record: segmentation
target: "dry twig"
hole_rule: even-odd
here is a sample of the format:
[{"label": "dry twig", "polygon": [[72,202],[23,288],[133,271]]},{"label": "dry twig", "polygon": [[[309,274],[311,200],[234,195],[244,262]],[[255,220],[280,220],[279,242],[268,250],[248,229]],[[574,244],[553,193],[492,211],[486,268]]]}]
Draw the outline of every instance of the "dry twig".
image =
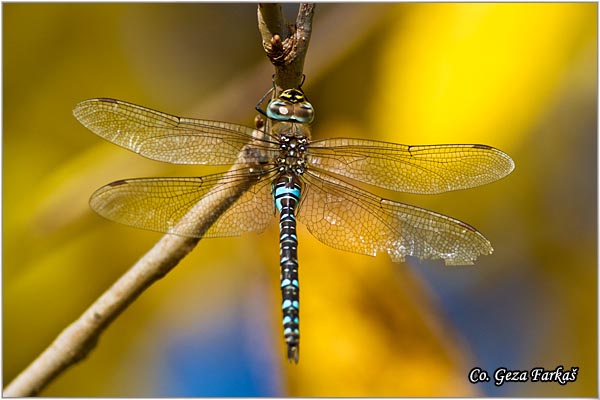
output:
[{"label": "dry twig", "polygon": [[302,83],[303,77],[304,60],[312,31],[312,21],[315,5],[308,3],[301,3],[295,25],[290,24],[285,20],[280,4],[265,3],[258,6],[258,24],[262,39],[263,46],[270,60],[276,68],[275,82],[279,88],[285,89],[298,87]]}]

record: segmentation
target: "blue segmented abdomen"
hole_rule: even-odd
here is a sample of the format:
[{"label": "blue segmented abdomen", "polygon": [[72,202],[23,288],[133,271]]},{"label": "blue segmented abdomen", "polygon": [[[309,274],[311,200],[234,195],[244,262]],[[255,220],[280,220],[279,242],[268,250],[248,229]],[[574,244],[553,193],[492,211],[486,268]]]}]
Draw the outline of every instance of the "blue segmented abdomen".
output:
[{"label": "blue segmented abdomen", "polygon": [[299,293],[297,247],[296,224],[295,211],[299,203],[301,192],[301,183],[295,175],[288,173],[280,176],[273,184],[273,192],[275,204],[280,214],[280,255],[282,304],[284,335],[288,350],[288,359],[297,363],[299,355]]}]

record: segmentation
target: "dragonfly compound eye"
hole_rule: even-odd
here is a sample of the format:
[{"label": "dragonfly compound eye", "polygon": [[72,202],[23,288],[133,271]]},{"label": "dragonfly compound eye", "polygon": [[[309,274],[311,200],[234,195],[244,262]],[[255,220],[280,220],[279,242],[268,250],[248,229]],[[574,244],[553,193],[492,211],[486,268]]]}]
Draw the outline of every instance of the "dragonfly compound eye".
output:
[{"label": "dragonfly compound eye", "polygon": [[294,119],[301,123],[311,123],[314,119],[314,110],[311,104],[305,101],[305,102],[297,104],[294,109]]},{"label": "dragonfly compound eye", "polygon": [[269,118],[279,121],[291,121],[301,123],[309,123],[313,121],[314,117],[314,110],[312,106],[307,100],[302,91],[298,89],[289,89],[282,92],[278,98],[271,101],[267,106],[266,113]]},{"label": "dragonfly compound eye", "polygon": [[287,101],[279,99],[275,99],[268,104],[266,112],[267,116],[275,120],[282,121],[288,121],[294,119],[294,105]]}]

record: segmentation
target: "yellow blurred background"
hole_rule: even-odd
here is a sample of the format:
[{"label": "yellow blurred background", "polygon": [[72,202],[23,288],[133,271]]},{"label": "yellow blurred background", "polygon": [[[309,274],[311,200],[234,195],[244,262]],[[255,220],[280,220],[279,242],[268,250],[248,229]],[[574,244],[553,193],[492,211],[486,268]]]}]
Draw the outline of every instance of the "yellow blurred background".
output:
[{"label": "yellow blurred background", "polygon": [[[318,4],[306,64],[305,90],[317,112],[312,137],[361,137],[409,144],[480,143],[500,148],[514,158],[517,168],[507,179],[484,187],[432,197],[383,192],[377,194],[453,216],[478,228],[494,244],[494,254],[478,259],[475,267],[445,267],[439,262],[392,264],[385,254],[374,258],[346,253],[323,246],[303,227],[299,228],[302,340],[299,366],[287,365],[281,336],[277,222],[265,234],[205,240],[164,279],[148,290],[111,325],[89,357],[57,378],[41,394],[45,396],[577,396],[597,396],[597,4],[589,3],[484,4]],[[105,142],[78,124],[70,112],[77,102],[94,97],[114,97],[177,115],[252,125],[255,103],[270,86],[273,70],[264,55],[256,25],[256,6],[251,4],[3,4],[3,387],[7,384],[161,236],[105,221],[88,209],[87,200],[95,189],[116,179],[147,176],[190,176],[210,174],[218,169],[176,166],[150,161]],[[470,384],[466,377],[476,365],[492,374],[499,366],[519,371],[539,367],[550,369],[579,367],[577,381],[569,383]],[[296,9],[289,3],[285,11],[292,17]]]}]

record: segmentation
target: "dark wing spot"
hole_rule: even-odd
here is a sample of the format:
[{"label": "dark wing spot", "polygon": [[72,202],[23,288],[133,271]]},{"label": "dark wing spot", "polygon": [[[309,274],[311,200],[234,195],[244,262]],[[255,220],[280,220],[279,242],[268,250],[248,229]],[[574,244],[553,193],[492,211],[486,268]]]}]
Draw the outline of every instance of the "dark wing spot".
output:
[{"label": "dark wing spot", "polygon": [[119,186],[127,184],[127,181],[125,180],[118,180],[113,182],[112,182],[107,185],[107,186],[112,187]]},{"label": "dark wing spot", "polygon": [[457,222],[463,227],[473,232],[478,233],[477,229],[476,229],[472,226],[464,222],[460,221],[455,221]]}]

